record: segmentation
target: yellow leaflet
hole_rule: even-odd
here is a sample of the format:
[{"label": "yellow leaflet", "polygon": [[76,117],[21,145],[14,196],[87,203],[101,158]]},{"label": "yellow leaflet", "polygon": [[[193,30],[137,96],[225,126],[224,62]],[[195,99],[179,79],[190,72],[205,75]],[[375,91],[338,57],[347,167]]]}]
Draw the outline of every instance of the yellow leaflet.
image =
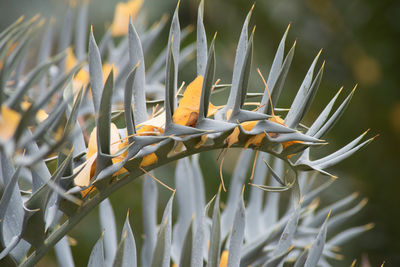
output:
[{"label": "yellow leaflet", "polygon": [[[158,135],[163,133],[164,132],[162,128],[156,126],[150,125],[145,125],[138,129],[137,131],[137,135],[141,136],[145,136]],[[140,164],[140,167],[145,167],[153,164],[157,162],[159,160],[158,159],[155,153],[154,153],[144,156]]]},{"label": "yellow leaflet", "polygon": [[[90,77],[88,71],[82,69],[75,75],[74,80],[74,89],[76,88],[78,89],[83,86],[89,83]],[[67,54],[65,63],[66,65],[66,70],[67,72],[71,70],[77,63],[77,60],[75,56],[71,47],[67,47]]]},{"label": "yellow leaflet", "polygon": [[142,125],[144,126],[140,126],[140,127],[137,131],[137,135],[142,136],[148,136],[159,135],[163,133],[164,131],[162,128],[154,125]]},{"label": "yellow leaflet", "polygon": [[112,70],[113,70],[113,74],[115,78],[116,77],[118,72],[118,68],[114,65],[108,64],[109,63],[104,63],[102,66],[103,78],[103,82],[104,84],[111,71]]},{"label": "yellow leaflet", "polygon": [[[244,148],[248,148],[251,145],[257,147],[261,146],[261,142],[265,137],[265,133],[261,133],[261,134],[256,135],[249,138],[246,143],[244,147]],[[239,141],[238,137],[240,133],[239,127],[236,127],[232,133],[233,134],[230,135],[226,138],[226,142],[228,146],[228,148]],[[241,126],[247,131],[251,131],[254,127],[256,125],[257,121],[248,121],[250,122],[245,122],[241,123]],[[283,125],[285,125],[283,119],[278,116],[272,116],[272,117],[267,120]],[[298,141],[295,140],[291,141],[283,142],[282,145],[283,149],[284,149],[296,143],[302,143],[302,141]],[[273,137],[277,134],[273,133],[268,133],[269,136]],[[289,155],[288,158],[292,156],[293,155]]]},{"label": "yellow leaflet", "polygon": [[195,149],[196,149],[200,148],[207,140],[208,138],[209,137],[205,134],[201,136],[201,140],[195,145]]},{"label": "yellow leaflet", "polygon": [[118,3],[115,9],[114,14],[114,18],[111,27],[112,35],[114,36],[118,36],[127,35],[128,33],[129,18],[130,16],[133,20],[140,9],[143,3],[143,0],[131,0],[127,2],[122,2]]},{"label": "yellow leaflet", "polygon": [[228,261],[229,252],[226,250],[224,250],[221,255],[219,267],[227,267]]},{"label": "yellow leaflet", "polygon": [[251,145],[253,145],[257,147],[261,146],[261,143],[264,138],[265,138],[265,134],[263,133],[256,135],[251,137],[247,140],[245,145],[244,148],[246,149]]},{"label": "yellow leaflet", "polygon": [[[92,131],[89,138],[88,149],[86,156],[86,164],[82,171],[74,178],[74,183],[79,186],[88,186],[95,173],[96,166],[97,150],[97,128],[95,127]],[[124,147],[122,144],[118,130],[115,124],[111,123],[110,132],[111,133],[110,140],[110,154],[113,155],[117,153],[121,149]],[[116,157],[112,159],[112,163],[117,163],[124,159],[120,157]],[[126,172],[126,168],[122,168],[117,172],[113,175],[117,175]],[[75,168],[74,172],[80,171],[81,166]]]},{"label": "yellow leaflet", "polygon": [[[282,144],[282,148],[284,149],[294,144],[299,143],[303,143],[302,141],[292,140],[294,141],[290,141],[284,142]],[[269,119],[269,120],[285,126],[287,126],[284,124],[284,120],[278,116],[273,116],[273,117]],[[291,157],[295,154],[291,154],[286,157],[289,158]],[[272,134],[268,134],[273,137],[276,134],[270,133]]]},{"label": "yellow leaflet", "polygon": [[[76,90],[78,90],[83,86],[87,85],[88,84],[90,80],[90,76],[88,71],[84,69],[81,69],[75,76],[73,81],[74,83],[74,95],[76,92]],[[77,60],[75,56],[71,47],[70,46],[67,50],[67,54],[65,63],[66,69],[67,72],[71,70],[77,63]],[[106,63],[104,63],[102,67],[103,77],[103,82],[105,82],[111,70],[112,68],[114,72],[114,76],[118,74],[118,69],[116,66]]]},{"label": "yellow leaflet", "polygon": [[[226,139],[226,143],[228,144],[228,148],[239,141],[238,137],[240,133],[240,131],[239,127],[236,127],[232,133]],[[245,131],[251,131],[255,125],[256,125],[257,121],[248,121],[250,122],[245,122],[241,123],[241,125]]]},{"label": "yellow leaflet", "polygon": [[[184,93],[183,98],[179,102],[178,108],[174,111],[173,119],[174,123],[181,125],[190,126],[194,127],[196,125],[199,112],[201,93],[203,81],[203,77],[199,75],[196,79],[189,84]],[[215,106],[210,103],[209,105],[208,116],[212,116],[217,112],[220,107]]]},{"label": "yellow leaflet", "polygon": [[[75,178],[74,181],[75,185],[84,187],[89,186],[90,182],[90,179],[93,177],[95,169],[95,164],[97,153],[96,154],[91,156],[86,162],[85,164],[86,164],[83,168]],[[81,166],[78,167],[74,169],[74,173],[75,173],[80,170]],[[94,164],[94,168],[92,168],[93,166]]]},{"label": "yellow leaflet", "polygon": [[136,126],[139,127],[148,126],[150,125],[154,127],[160,128],[160,129],[165,127],[165,112],[162,112],[162,113],[153,118],[150,119]]},{"label": "yellow leaflet", "polygon": [[0,140],[1,142],[5,142],[9,140],[14,134],[18,126],[21,119],[21,115],[17,112],[4,105],[1,106],[0,121]]},{"label": "yellow leaflet", "polygon": [[[44,110],[40,109],[39,110],[36,115],[36,118],[38,122],[42,122],[47,119],[48,115]],[[23,101],[21,104],[21,108],[25,111],[31,106],[31,105],[32,104],[27,101]]]},{"label": "yellow leaflet", "polygon": [[158,159],[155,153],[151,153],[151,154],[144,156],[140,164],[140,167],[145,167],[153,164],[157,162],[158,160]]}]

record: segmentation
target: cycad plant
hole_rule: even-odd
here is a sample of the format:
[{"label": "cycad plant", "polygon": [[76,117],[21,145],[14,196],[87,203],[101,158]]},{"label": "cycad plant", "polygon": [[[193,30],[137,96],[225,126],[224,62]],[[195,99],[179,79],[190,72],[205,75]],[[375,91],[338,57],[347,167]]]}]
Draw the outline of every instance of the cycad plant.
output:
[{"label": "cycad plant", "polygon": [[[317,208],[316,197],[336,177],[326,172],[327,168],[343,160],[370,142],[372,138],[362,142],[365,133],[342,148],[320,159],[310,160],[310,148],[327,144],[323,138],[343,113],[353,94],[354,89],[331,114],[332,109],[341,91],[336,94],[310,126],[301,123],[311,104],[321,81],[324,63],[314,76],[320,54],[314,59],[289,109],[275,108],[284,86],[294,53],[295,45],[284,55],[287,29],[279,45],[267,79],[258,71],[264,84],[264,93],[260,95],[247,92],[252,62],[254,30],[249,34],[248,29],[253,8],[246,17],[237,48],[231,83],[221,84],[215,78],[215,35],[209,46],[203,22],[203,2],[199,4],[197,26],[197,42],[181,49],[181,42],[190,33],[189,29],[180,29],[177,7],[172,18],[167,46],[149,66],[145,66],[145,56],[166,23],[165,18],[147,30],[138,12],[143,1],[133,0],[117,5],[113,22],[98,46],[91,30],[86,54],[87,16],[88,4],[68,10],[56,50],[53,45],[55,37],[53,23],[46,24],[37,58],[29,59],[27,51],[36,50],[29,45],[41,31],[44,21],[37,17],[28,20],[20,19],[0,33],[0,151],[1,155],[0,250],[1,264],[5,266],[33,266],[54,247],[61,265],[73,266],[73,262],[66,236],[90,211],[100,205],[101,224],[105,231],[94,247],[88,265],[93,266],[168,266],[173,263],[179,266],[282,266],[286,261],[298,266],[330,266],[329,258],[339,259],[338,246],[357,234],[369,229],[371,225],[347,229],[333,236],[328,234],[360,209],[366,201],[348,209],[357,196],[352,195],[322,209]],[[143,215],[145,239],[139,258],[127,216],[118,246],[111,206],[107,199],[111,193],[146,173],[143,189]],[[235,147],[244,149],[229,187],[225,188],[221,172],[221,187],[212,202],[205,204],[203,181],[196,153],[212,150],[221,150],[221,165],[226,151]],[[172,161],[178,161],[175,187],[158,227],[156,218],[157,181],[167,187],[150,172]],[[196,54],[197,69],[196,78],[186,86],[178,82],[179,68],[188,63],[194,50]],[[225,106],[214,106],[210,101],[213,93],[230,88],[229,97]],[[278,192],[291,190],[292,196],[288,208],[282,211]],[[225,208],[220,212],[220,196],[222,188],[230,193]],[[172,204],[175,194],[179,211],[176,223],[172,227]],[[249,98],[261,97],[254,110],[248,110]],[[249,182],[245,180],[253,150],[255,153]],[[329,178],[320,186],[314,185],[318,173]],[[244,201],[243,190],[250,190],[249,199]]]}]

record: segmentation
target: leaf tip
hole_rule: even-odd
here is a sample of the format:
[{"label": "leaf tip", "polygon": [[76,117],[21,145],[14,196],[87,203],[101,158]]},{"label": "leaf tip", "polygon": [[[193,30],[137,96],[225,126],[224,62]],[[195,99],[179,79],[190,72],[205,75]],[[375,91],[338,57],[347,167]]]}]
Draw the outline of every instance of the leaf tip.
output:
[{"label": "leaf tip", "polygon": [[318,59],[321,54],[322,54],[323,48],[321,48],[318,53],[316,57]]},{"label": "leaf tip", "polygon": [[359,204],[359,207],[362,208],[363,207],[368,203],[368,199],[367,198],[363,198]]},{"label": "leaf tip", "polygon": [[330,218],[332,211],[333,210],[329,210],[327,217],[326,216],[326,221]]},{"label": "leaf tip", "polygon": [[213,37],[213,40],[214,42],[217,36],[218,32],[216,31]]},{"label": "leaf tip", "polygon": [[354,93],[358,87],[358,83],[357,85],[356,83],[352,90],[351,94],[355,94]]},{"label": "leaf tip", "polygon": [[256,2],[254,2],[250,10],[250,12],[253,12],[254,8],[255,8]]},{"label": "leaf tip", "polygon": [[290,29],[291,25],[291,23],[289,23],[285,31],[285,36],[287,34]]},{"label": "leaf tip", "polygon": [[375,223],[370,223],[365,225],[364,224],[364,228],[366,231],[370,230],[375,227]]}]

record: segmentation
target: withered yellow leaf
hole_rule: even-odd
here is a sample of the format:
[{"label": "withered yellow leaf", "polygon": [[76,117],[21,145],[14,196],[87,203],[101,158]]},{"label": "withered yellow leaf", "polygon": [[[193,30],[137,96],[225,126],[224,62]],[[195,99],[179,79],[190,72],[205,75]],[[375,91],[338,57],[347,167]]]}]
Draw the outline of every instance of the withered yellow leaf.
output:
[{"label": "withered yellow leaf", "polygon": [[[289,141],[285,142],[282,143],[282,148],[284,149],[294,144],[299,143],[303,143],[302,141],[294,140],[293,141]],[[269,119],[269,120],[285,126],[287,126],[284,124],[284,120],[278,116],[273,116],[273,117]],[[290,155],[288,155],[287,158],[289,158],[294,155],[292,154]],[[274,136],[274,134],[269,134],[270,136]]]},{"label": "withered yellow leaf", "polygon": [[[232,133],[226,138],[226,142],[228,146],[228,148],[239,141],[238,136],[239,138],[240,131],[239,127],[236,127]],[[243,129],[247,131],[251,131],[255,125],[256,125],[257,121],[247,121],[249,122],[245,122],[241,123],[241,125],[243,128]]]},{"label": "withered yellow leaf", "polygon": [[[137,131],[137,135],[141,136],[145,136],[158,135],[163,133],[164,132],[162,128],[156,126],[150,125],[142,125]],[[151,154],[144,156],[140,164],[140,167],[145,167],[153,164],[157,162],[159,160],[158,159],[155,153],[151,153]]]},{"label": "withered yellow leaf", "polygon": [[158,128],[161,129],[165,127],[165,112],[160,113],[162,114],[157,115],[157,116],[137,125],[138,128],[148,125],[150,125]]},{"label": "withered yellow leaf", "polygon": [[[199,112],[200,103],[202,86],[203,82],[203,76],[198,76],[188,85],[184,93],[183,98],[179,102],[178,108],[174,111],[173,119],[174,123],[181,125],[190,126],[194,126],[196,125]],[[212,116],[217,112],[220,107],[215,106],[210,103],[209,105],[208,116]]]},{"label": "withered yellow leaf", "polygon": [[201,136],[201,140],[195,145],[195,149],[196,149],[200,148],[207,140],[208,138],[209,137],[205,134]]},{"label": "withered yellow leaf", "polygon": [[103,78],[103,82],[104,84],[111,71],[112,69],[113,71],[114,77],[116,77],[118,72],[118,68],[113,64],[112,65],[107,63],[104,63],[102,66]]},{"label": "withered yellow leaf", "polygon": [[265,138],[265,134],[263,133],[256,135],[251,137],[247,140],[245,145],[244,148],[246,149],[251,145],[253,145],[257,147],[261,146],[261,143],[264,138]]},{"label": "withered yellow leaf", "polygon": [[118,36],[127,35],[128,33],[129,17],[134,18],[140,9],[143,3],[143,0],[131,0],[127,2],[122,2],[118,3],[115,9],[113,21],[111,27],[112,35],[114,36]]},{"label": "withered yellow leaf", "polygon": [[[262,141],[265,137],[265,133],[261,133],[259,134],[251,137],[247,140],[245,145],[244,148],[248,148],[251,145],[258,147],[260,147]],[[226,142],[228,146],[228,148],[239,141],[238,137],[240,133],[239,127],[236,127],[232,133],[233,134],[230,135],[226,138]],[[259,121],[247,121],[249,122],[245,122],[241,123],[242,128],[247,131],[251,131],[257,123]],[[267,120],[286,126],[283,119],[278,116],[272,116],[272,117]],[[294,140],[292,141],[283,142],[282,145],[283,149],[284,149],[296,143],[304,143],[301,141]],[[276,136],[276,134],[274,133],[268,133],[268,135],[272,137]],[[287,156],[291,158],[292,155]]]},{"label": "withered yellow leaf", "polygon": [[[93,177],[95,168],[95,164],[97,153],[96,154],[91,156],[86,162],[84,167],[83,168],[74,179],[74,181],[75,185],[84,187],[89,186],[90,182],[90,179]],[[82,167],[80,166],[74,169],[74,173],[78,172]]]},{"label": "withered yellow leaf", "polygon": [[0,121],[0,140],[1,142],[5,142],[9,140],[14,134],[18,126],[21,119],[21,115],[17,112],[4,105],[1,106]]},{"label": "withered yellow leaf", "polygon": [[[75,75],[74,80],[74,92],[80,88],[80,87],[84,86],[89,83],[90,77],[88,71],[84,69],[82,69]],[[77,64],[77,60],[75,56],[71,47],[67,47],[67,54],[65,62],[66,71],[68,72],[69,71]]]},{"label": "withered yellow leaf", "polygon": [[158,160],[158,159],[155,153],[151,153],[151,154],[144,156],[140,164],[140,167],[145,167],[153,164],[157,162]]},{"label": "withered yellow leaf", "polygon": [[221,255],[219,267],[227,267],[228,261],[229,252],[226,250],[224,250]]},{"label": "withered yellow leaf", "polygon": [[162,128],[154,125],[141,125],[143,126],[139,126],[137,131],[137,135],[142,136],[146,136],[159,135],[163,133],[164,131]]},{"label": "withered yellow leaf", "polygon": [[[88,186],[95,173],[96,165],[97,151],[98,153],[97,146],[97,128],[95,127],[92,131],[89,138],[88,149],[86,156],[86,165],[74,180],[75,184],[79,186]],[[124,147],[119,134],[118,129],[114,123],[111,123],[110,128],[110,151],[111,155],[115,154]],[[112,162],[115,163],[122,161],[121,156],[112,158]],[[115,175],[126,172],[125,168],[121,169],[113,175]],[[75,168],[74,172],[77,172],[82,167],[78,166],[80,167]]]},{"label": "withered yellow leaf", "polygon": [[[48,115],[44,110],[40,109],[39,110],[36,115],[36,118],[38,122],[42,122],[48,118]],[[31,103],[27,101],[23,101],[21,104],[21,108],[25,111],[31,106]]]}]

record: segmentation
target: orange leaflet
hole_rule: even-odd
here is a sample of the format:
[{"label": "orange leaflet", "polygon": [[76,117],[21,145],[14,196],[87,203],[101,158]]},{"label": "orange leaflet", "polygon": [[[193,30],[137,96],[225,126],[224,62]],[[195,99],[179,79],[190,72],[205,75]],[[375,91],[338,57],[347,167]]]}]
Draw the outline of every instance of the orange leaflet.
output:
[{"label": "orange leaflet", "polygon": [[[265,137],[265,133],[261,133],[261,134],[256,135],[249,138],[246,143],[244,147],[244,148],[248,148],[251,144],[252,145],[256,147],[260,147],[262,141]],[[230,135],[226,138],[226,142],[228,146],[228,148],[239,141],[238,137],[240,133],[239,127],[236,127],[232,134]],[[257,121],[248,121],[250,122],[245,122],[241,123],[241,126],[247,131],[251,131],[254,127],[256,125]],[[267,120],[286,126],[283,119],[278,116],[273,115],[272,117]],[[284,142],[282,144],[283,149],[284,149],[296,143],[302,143],[302,141],[292,140],[294,141],[290,141]],[[273,137],[277,135],[278,134],[272,133],[268,133],[269,136]],[[290,157],[291,155],[287,156]]]},{"label": "orange leaflet", "polygon": [[[73,81],[74,85],[74,94],[83,86],[87,85],[88,84],[90,80],[90,76],[88,71],[84,69],[80,69],[80,70],[75,76]],[[77,60],[71,47],[67,47],[67,54],[65,63],[65,67],[67,72],[71,70],[77,63]],[[102,64],[103,79],[103,83],[105,82],[111,70],[115,71],[114,72],[114,75],[117,75],[119,69],[115,66],[107,63]]]},{"label": "orange leaflet", "polygon": [[[76,177],[75,176],[74,183],[78,186],[85,186],[83,187],[89,186],[91,180],[94,176],[96,168],[97,148],[97,128],[95,127],[92,131],[90,135],[88,147],[88,151],[86,155],[86,164]],[[121,146],[121,139],[117,128],[115,124],[111,123],[110,131],[111,135],[110,140],[110,151],[111,155],[116,154],[120,150]],[[114,157],[112,160],[113,164],[122,161],[121,157]],[[123,168],[116,173],[113,175],[117,175],[126,172],[126,169]],[[75,168],[74,172],[78,171],[83,167],[79,166],[79,167]]]},{"label": "orange leaflet", "polygon": [[221,255],[219,267],[227,267],[228,261],[229,252],[226,250],[224,250]]},{"label": "orange leaflet", "polygon": [[[84,69],[82,69],[75,75],[74,80],[74,88],[79,88],[82,86],[86,85],[89,81],[90,79],[88,71]],[[67,54],[65,64],[66,70],[67,72],[71,70],[77,63],[77,60],[75,56],[71,47],[68,47],[67,50]]]},{"label": "orange leaflet", "polygon": [[118,3],[115,9],[114,14],[114,18],[111,27],[112,35],[115,36],[120,36],[128,34],[129,16],[133,20],[140,9],[143,3],[143,0],[131,0],[127,2],[122,2]]},{"label": "orange leaflet", "polygon": [[0,121],[0,142],[5,142],[12,138],[18,126],[21,119],[21,115],[17,112],[4,105],[1,106]]},{"label": "orange leaflet", "polygon": [[[162,134],[164,131],[162,128],[155,126],[149,125],[145,125],[138,130],[137,131],[137,135],[141,136],[145,136],[158,135]],[[158,159],[155,153],[151,153],[151,154],[144,156],[140,164],[140,167],[145,167],[153,164],[157,162]]]},{"label": "orange leaflet", "polygon": [[[44,111],[45,110],[39,109],[36,115],[36,118],[38,122],[42,122],[48,118],[48,114]],[[23,101],[21,104],[21,108],[25,111],[31,106],[31,103],[27,101]]]},{"label": "orange leaflet", "polygon": [[113,71],[114,77],[116,77],[118,73],[118,69],[113,63],[112,65],[107,63],[104,63],[102,66],[103,78],[103,82],[104,84],[111,71],[112,69]]},{"label": "orange leaflet", "polygon": [[[173,119],[174,123],[181,125],[189,126],[193,127],[196,125],[199,112],[201,93],[203,82],[203,77],[198,75],[187,87],[184,93],[183,97],[179,102],[178,108],[174,111]],[[217,107],[210,103],[209,106],[208,115],[206,116],[211,116],[215,114],[221,107]]]}]

